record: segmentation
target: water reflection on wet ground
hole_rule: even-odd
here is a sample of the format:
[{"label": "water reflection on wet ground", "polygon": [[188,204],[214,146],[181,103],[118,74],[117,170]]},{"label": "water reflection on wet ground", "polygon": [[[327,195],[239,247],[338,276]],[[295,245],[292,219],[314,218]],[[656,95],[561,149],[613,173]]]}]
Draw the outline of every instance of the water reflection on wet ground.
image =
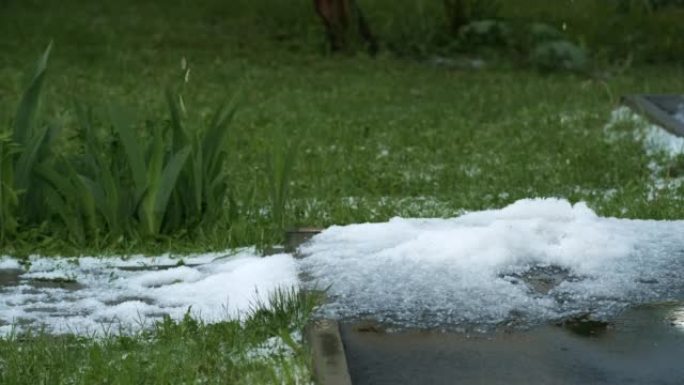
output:
[{"label": "water reflection on wet ground", "polygon": [[[566,384],[571,385],[600,384],[679,385],[684,383],[684,326],[684,302],[671,302],[655,305],[646,305],[627,310],[611,322],[589,324],[579,329],[569,322],[537,327],[526,331],[501,330],[486,334],[446,333],[423,331],[384,332],[382,328],[364,323],[343,323],[340,328],[354,385],[450,384]],[[584,320],[578,319],[576,323],[581,324]]]}]

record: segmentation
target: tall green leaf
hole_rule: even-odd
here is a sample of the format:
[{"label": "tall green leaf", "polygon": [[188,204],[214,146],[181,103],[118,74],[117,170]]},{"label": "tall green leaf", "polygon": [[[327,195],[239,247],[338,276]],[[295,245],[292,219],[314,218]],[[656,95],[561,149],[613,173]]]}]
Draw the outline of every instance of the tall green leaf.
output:
[{"label": "tall green leaf", "polygon": [[179,151],[190,139],[183,125],[182,118],[182,113],[177,101],[178,100],[177,95],[170,90],[167,89],[166,95],[167,103],[170,113],[170,121],[172,129],[172,140],[173,142],[171,148],[175,151]]},{"label": "tall green leaf", "polygon": [[26,141],[20,153],[15,166],[15,185],[18,190],[25,191],[29,188],[31,181],[33,169],[39,157],[38,156],[47,134],[48,130],[48,126],[42,126]]},{"label": "tall green leaf", "polygon": [[7,235],[11,235],[16,232],[18,221],[16,209],[18,204],[18,195],[14,187],[14,181],[13,172],[14,166],[13,158],[18,150],[16,145],[12,141],[11,136],[7,131],[0,134],[0,240],[4,240]]},{"label": "tall green leaf", "polygon": [[156,221],[154,229],[155,233],[159,231],[162,219],[166,213],[167,206],[172,193],[176,188],[176,184],[181,171],[183,168],[187,160],[191,150],[190,146],[186,146],[174,155],[163,170],[155,196],[153,210]]},{"label": "tall green leaf", "polygon": [[216,110],[208,127],[204,130],[196,130],[192,136],[183,125],[181,109],[178,103],[178,97],[169,91],[167,97],[173,131],[174,151],[178,151],[181,145],[191,145],[191,151],[188,161],[188,165],[181,173],[177,195],[174,201],[179,203],[186,221],[191,222],[209,222],[223,211],[223,204],[228,196],[228,175],[224,169],[227,156],[227,140],[229,136],[229,124],[232,120],[236,110],[235,106],[228,108],[222,106]]},{"label": "tall green leaf", "polygon": [[285,144],[287,139],[281,138],[272,147],[270,152],[267,156],[266,169],[269,188],[269,195],[271,203],[272,217],[276,225],[280,227],[284,227],[285,215],[285,210],[289,196],[289,187],[291,179],[291,175],[294,167],[298,149],[299,142],[295,140],[289,144]]},{"label": "tall green leaf", "polygon": [[72,241],[79,244],[84,244],[89,234],[94,239],[98,232],[98,228],[96,215],[95,202],[91,192],[69,163],[63,157],[59,157],[53,162],[47,161],[35,166],[36,173],[50,185],[45,189],[45,196],[47,204],[49,210],[57,215],[63,222]]},{"label": "tall green leaf", "polygon": [[84,146],[83,153],[83,163],[84,167],[79,176],[85,188],[93,198],[96,209],[104,219],[108,230],[114,238],[118,238],[126,229],[132,227],[125,224],[131,220],[132,213],[125,210],[122,206],[122,195],[125,189],[119,168],[113,158],[118,157],[114,149],[98,139],[94,132],[92,111],[77,103],[76,108],[80,131],[80,136]]},{"label": "tall green leaf", "polygon": [[39,98],[44,80],[49,56],[54,43],[50,42],[36,64],[35,70],[29,85],[23,94],[15,117],[14,125],[13,140],[17,143],[22,146],[27,144],[27,140],[33,137],[33,119],[38,108]]},{"label": "tall green leaf", "polygon": [[227,110],[223,107],[218,109],[208,129],[204,134],[203,144],[202,144],[204,156],[203,162],[208,178],[213,179],[218,176],[223,165],[226,143],[229,131],[227,127],[234,117],[236,110],[236,106],[233,106]]},{"label": "tall green leaf", "polygon": [[147,187],[147,168],[143,148],[138,137],[135,132],[133,125],[128,115],[123,110],[112,108],[110,111],[110,117],[120,140],[121,140],[133,178],[136,190],[135,192],[136,202],[140,200]]}]

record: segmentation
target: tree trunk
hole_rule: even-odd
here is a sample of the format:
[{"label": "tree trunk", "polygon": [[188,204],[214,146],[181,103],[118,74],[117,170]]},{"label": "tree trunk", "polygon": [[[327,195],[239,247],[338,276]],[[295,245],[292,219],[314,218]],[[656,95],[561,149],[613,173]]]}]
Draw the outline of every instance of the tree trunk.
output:
[{"label": "tree trunk", "polygon": [[347,50],[350,44],[350,23],[353,18],[356,21],[359,34],[368,46],[369,52],[374,55],[378,49],[378,44],[361,10],[354,0],[314,0],[314,6],[324,25],[331,52]]},{"label": "tree trunk", "polygon": [[349,0],[314,0],[314,4],[317,12],[321,18],[325,27],[329,44],[332,51],[339,51],[347,48],[347,38],[350,13]]},{"label": "tree trunk", "polygon": [[443,0],[446,15],[450,30],[453,34],[457,34],[461,28],[468,23],[469,19],[468,14],[467,0]]}]

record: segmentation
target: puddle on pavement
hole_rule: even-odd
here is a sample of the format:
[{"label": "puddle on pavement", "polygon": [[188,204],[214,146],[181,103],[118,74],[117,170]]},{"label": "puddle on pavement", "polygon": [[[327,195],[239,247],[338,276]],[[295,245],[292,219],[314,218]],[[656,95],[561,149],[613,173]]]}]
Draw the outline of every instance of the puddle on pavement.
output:
[{"label": "puddle on pavement", "polygon": [[656,305],[645,305],[627,310],[609,323],[592,321],[578,317],[553,325],[540,326],[526,331],[516,330],[500,330],[486,334],[446,333],[427,331],[404,331],[390,334],[374,323],[342,323],[340,327],[353,385],[448,384],[565,384],[569,385],[600,384],[679,385],[684,383],[684,302],[672,302]]}]

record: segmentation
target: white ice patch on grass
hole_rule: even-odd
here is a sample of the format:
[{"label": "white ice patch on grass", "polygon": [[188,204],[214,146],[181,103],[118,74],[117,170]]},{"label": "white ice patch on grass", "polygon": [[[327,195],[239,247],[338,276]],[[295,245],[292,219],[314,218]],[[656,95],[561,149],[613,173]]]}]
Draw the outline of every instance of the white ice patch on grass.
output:
[{"label": "white ice patch on grass", "polygon": [[[249,347],[245,347],[245,350],[239,349],[232,349],[227,355],[236,367],[252,367],[256,365],[260,366],[265,365],[273,374],[272,379],[278,379],[277,383],[288,384],[314,385],[307,360],[303,358],[300,351],[300,347],[303,343],[302,335],[298,330],[287,335],[277,336],[270,337],[258,344]],[[254,381],[250,379],[251,371],[242,376],[247,380],[243,383],[263,383],[264,377]]]},{"label": "white ice patch on grass", "polygon": [[[644,148],[649,155],[667,154],[670,158],[684,153],[684,138],[673,134],[661,127],[650,123],[646,119],[635,113],[627,107],[623,106],[614,110],[606,127],[606,133],[610,139],[614,139],[623,134],[632,135],[644,144]],[[626,122],[636,125],[636,130],[628,133],[621,133],[612,129],[617,125]]]},{"label": "white ice patch on grass", "polygon": [[[274,291],[298,286],[295,263],[291,255],[283,254],[262,258],[251,249],[229,256],[215,253],[183,258],[184,265],[178,265],[179,259],[168,256],[153,258],[146,257],[120,258],[51,258],[31,257],[29,270],[22,273],[9,285],[0,285],[0,335],[7,335],[15,324],[20,328],[30,327],[35,328],[45,327],[48,331],[57,333],[70,332],[85,334],[106,332],[133,331],[151,324],[165,315],[178,320],[190,309],[190,314],[207,322],[213,322],[245,316],[257,304],[267,304]],[[15,273],[19,262],[5,256],[0,262],[1,267]]]},{"label": "white ice patch on grass", "polygon": [[571,315],[589,313],[598,318],[608,317],[629,304],[682,297],[684,284],[684,221],[663,222],[599,217],[583,203],[572,205],[563,199],[532,199],[519,201],[502,209],[469,213],[453,219],[409,219],[395,218],[385,223],[361,224],[328,228],[300,250],[307,257],[297,263],[311,278],[305,285],[311,288],[329,288],[328,294],[331,301],[320,310],[324,316],[347,318],[370,318],[407,327],[485,326],[509,322],[543,322]]},{"label": "white ice patch on grass", "polygon": [[69,280],[74,278],[67,275],[67,272],[61,270],[59,271],[39,271],[29,272],[22,275],[22,278],[26,279],[43,280],[48,281],[53,280],[51,281],[64,280]]},{"label": "white ice patch on grass", "polygon": [[677,136],[662,128],[656,125],[648,125],[644,130],[641,137],[647,149],[650,153],[663,152],[669,156],[673,157],[684,153],[684,137]]},{"label": "white ice patch on grass", "polygon": [[15,259],[14,259],[7,257],[0,257],[0,269],[19,269],[21,268],[21,264]]},{"label": "white ice patch on grass", "polygon": [[[624,135],[631,135],[636,139],[642,142],[646,153],[652,158],[648,165],[651,175],[651,182],[647,198],[649,201],[655,199],[662,190],[675,190],[684,185],[684,176],[670,177],[666,173],[667,163],[684,154],[684,138],[673,134],[661,127],[650,123],[646,119],[624,106],[614,110],[608,123],[605,128],[605,132],[609,140],[613,141]],[[620,124],[626,122],[632,124],[637,130],[626,132],[620,132],[614,128]],[[684,121],[684,110],[680,109],[674,118]]]},{"label": "white ice patch on grass", "polygon": [[[277,356],[283,357],[284,356],[294,356],[295,352],[290,344],[288,344],[281,336],[275,336],[267,339],[262,343],[246,351],[244,357],[250,361],[257,359],[271,358]],[[297,332],[292,332],[289,337],[291,343],[300,344],[302,343],[301,333]]]},{"label": "white ice patch on grass", "polygon": [[185,282],[194,282],[202,278],[204,276],[197,269],[185,266],[181,266],[161,271],[151,271],[130,279],[128,283],[142,287],[149,287],[151,288]]}]

